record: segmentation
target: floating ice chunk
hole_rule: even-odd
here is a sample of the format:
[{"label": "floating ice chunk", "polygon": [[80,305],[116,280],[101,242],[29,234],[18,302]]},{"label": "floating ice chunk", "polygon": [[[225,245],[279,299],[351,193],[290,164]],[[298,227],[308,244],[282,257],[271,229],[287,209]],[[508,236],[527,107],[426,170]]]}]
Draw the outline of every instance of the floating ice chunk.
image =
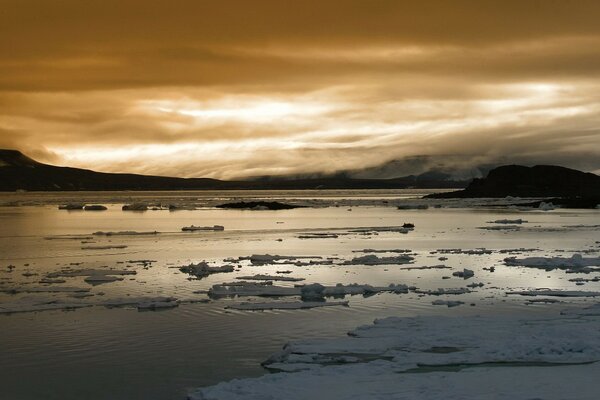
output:
[{"label": "floating ice chunk", "polygon": [[484,285],[484,283],[472,283],[465,286],[468,286],[466,287],[472,288],[483,287]]},{"label": "floating ice chunk", "polygon": [[355,284],[344,285],[339,283],[335,286],[325,287],[324,292],[325,296],[332,296],[348,294],[352,295],[359,294],[369,295],[383,292],[402,293],[408,293],[409,287],[404,284],[391,284],[387,286],[376,287],[366,284]]},{"label": "floating ice chunk", "polygon": [[520,219],[501,219],[493,221],[488,222],[488,223],[505,224],[521,224],[529,222],[525,220],[518,218]]},{"label": "floating ice chunk", "polygon": [[285,276],[278,276],[270,275],[256,274],[258,275],[248,276],[244,276],[236,277],[236,279],[245,280],[260,280],[283,281],[288,281],[293,282],[306,280],[303,278],[297,278]]},{"label": "floating ice chunk", "polygon": [[[253,254],[253,255],[230,260],[231,261],[239,261],[248,260],[254,265],[284,264],[309,265],[316,264],[317,262],[312,260],[316,259],[320,260],[323,258],[320,256],[287,256],[264,254]],[[310,263],[304,263],[297,261],[303,259],[310,259]],[[324,263],[329,261],[318,261],[318,263]]]},{"label": "floating ice chunk", "polygon": [[507,231],[520,230],[521,228],[520,226],[516,225],[500,225],[496,226],[488,226],[478,227],[478,229],[494,231]]},{"label": "floating ice chunk", "polygon": [[453,276],[462,277],[460,278],[468,279],[474,276],[474,271],[469,269],[464,268],[463,271],[457,271],[452,273]]},{"label": "floating ice chunk", "polygon": [[122,210],[125,211],[146,211],[149,209],[148,208],[147,204],[141,203],[135,203],[131,204],[127,204],[122,206]]},{"label": "floating ice chunk", "polygon": [[[324,297],[325,286],[318,283],[314,283],[301,287],[301,296],[303,300],[318,300]],[[343,288],[340,287],[341,294],[343,295]]]},{"label": "floating ice chunk", "polygon": [[98,236],[128,236],[149,235],[156,235],[159,233],[156,231],[147,231],[143,232],[131,231],[115,231],[117,232],[107,231],[109,232],[97,231],[99,232],[94,232],[93,235]]},{"label": "floating ice chunk", "polygon": [[426,204],[405,204],[401,205],[398,205],[397,208],[399,210],[425,210],[429,208],[430,207]]},{"label": "floating ice chunk", "polygon": [[67,282],[63,279],[55,279],[47,278],[43,278],[37,283],[46,284],[59,284]]},{"label": "floating ice chunk", "polygon": [[317,283],[308,285],[292,287],[285,287],[250,283],[243,285],[213,285],[208,294],[212,297],[235,296],[301,296],[306,300],[319,300],[325,297],[363,294],[364,295],[369,295],[382,292],[407,293],[409,290],[408,286],[401,284],[392,284],[388,286],[380,287],[374,287],[370,285],[352,284],[347,285],[339,284],[335,286],[324,286]]},{"label": "floating ice chunk", "polygon": [[409,249],[363,249],[361,250],[355,250],[352,252],[359,253],[410,253],[413,251]]},{"label": "floating ice chunk", "polygon": [[463,304],[465,303],[461,301],[443,300],[436,300],[432,302],[432,305],[444,305],[450,308],[451,307],[455,307]]},{"label": "floating ice chunk", "polygon": [[152,310],[168,309],[178,307],[180,303],[176,299],[170,298],[167,298],[158,300],[155,299],[143,301],[137,303],[137,308],[139,311]]},{"label": "floating ice chunk", "polygon": [[196,226],[192,225],[188,227],[183,227],[181,230],[185,232],[206,231],[224,231],[225,227],[220,225],[206,226]]},{"label": "floating ice chunk", "polygon": [[196,210],[196,207],[193,205],[187,205],[173,204],[169,204],[168,207],[169,211],[178,211],[182,210],[187,211],[191,211]]},{"label": "floating ice chunk", "polygon": [[84,279],[85,282],[91,284],[95,285],[100,284],[113,282],[117,281],[121,281],[124,279],[121,277],[106,275],[93,275],[85,278]]},{"label": "floating ice chunk", "polygon": [[217,267],[213,267],[209,266],[206,262],[202,262],[195,264],[190,264],[179,268],[180,271],[194,276],[198,278],[203,278],[211,274],[216,273],[226,273],[233,272],[236,268],[232,265],[226,265]]},{"label": "floating ice chunk", "polygon": [[577,291],[561,290],[539,289],[534,290],[505,292],[508,295],[537,296],[565,297],[596,297],[600,296],[600,292],[586,291]]},{"label": "floating ice chunk", "polygon": [[410,267],[406,267],[401,270],[420,270],[439,269],[451,269],[453,268],[445,265],[434,265],[432,266],[424,266]]},{"label": "floating ice chunk", "polygon": [[298,238],[301,239],[323,239],[338,238],[339,236],[338,234],[330,233],[306,233],[308,234],[299,235]]},{"label": "floating ice chunk", "polygon": [[148,266],[151,264],[156,262],[156,260],[129,260],[126,262],[133,264],[140,264],[144,266]]},{"label": "floating ice chunk", "polygon": [[234,282],[226,282],[213,285],[216,286],[246,286],[251,285],[249,286],[256,285],[273,285],[273,281],[264,281],[260,282],[248,281],[236,281]]},{"label": "floating ice chunk", "polygon": [[573,254],[571,258],[563,257],[530,257],[520,259],[516,257],[509,257],[504,259],[505,264],[508,266],[518,266],[538,268],[549,270],[558,269],[566,269],[572,272],[580,272],[587,273],[596,270],[588,267],[595,266],[600,266],[600,257],[584,257],[580,254]]},{"label": "floating ice chunk", "polygon": [[528,299],[526,303],[527,304],[536,304],[543,303],[547,304],[560,303],[563,301],[556,299],[532,298],[534,299]]},{"label": "floating ice chunk", "polygon": [[350,232],[366,234],[371,234],[381,232],[394,232],[399,233],[406,234],[413,230],[413,228],[408,228],[401,226],[388,226],[386,227],[378,227],[362,228],[350,230]]},{"label": "floating ice chunk", "polygon": [[464,250],[459,248],[457,249],[438,249],[437,251],[438,253],[447,254],[458,254],[477,255],[481,255],[492,254],[494,250],[484,249],[486,248],[468,249]]},{"label": "floating ice chunk", "polygon": [[419,289],[415,290],[415,293],[429,295],[459,295],[469,293],[472,291],[467,288],[437,288],[439,289],[431,290],[423,290]]},{"label": "floating ice chunk", "polygon": [[69,269],[60,271],[48,273],[46,276],[49,278],[66,277],[89,276],[99,276],[114,275],[118,276],[129,275],[136,275],[138,272],[131,270],[125,270],[103,269],[87,269],[67,270]]},{"label": "floating ice chunk", "polygon": [[540,249],[538,248],[511,248],[509,249],[502,249],[498,251],[498,252],[502,254],[511,253],[518,253],[529,252],[540,251]]},{"label": "floating ice chunk", "polygon": [[102,205],[87,205],[82,208],[86,211],[102,211],[107,210],[107,207]]},{"label": "floating ice chunk", "polygon": [[141,310],[178,307],[179,302],[175,297],[159,296],[155,297],[130,297],[109,299],[97,304],[108,308],[117,307],[133,306]]},{"label": "floating ice chunk", "polygon": [[81,249],[84,250],[100,250],[119,249],[124,249],[128,247],[127,245],[90,245],[88,246],[82,246]]},{"label": "floating ice chunk", "polygon": [[86,204],[78,203],[70,203],[63,205],[59,205],[58,208],[60,210],[83,210],[85,205]]},{"label": "floating ice chunk", "polygon": [[306,309],[321,307],[340,306],[348,306],[349,301],[336,301],[332,302],[316,301],[311,302],[279,302],[257,303],[251,303],[249,302],[231,305],[226,307],[227,308],[239,310],[270,310],[281,309],[285,310]]},{"label": "floating ice chunk", "polygon": [[543,211],[547,211],[554,210],[555,208],[554,204],[551,202],[543,202],[542,200],[537,208]]},{"label": "floating ice chunk", "polygon": [[582,284],[588,282],[598,282],[600,281],[600,277],[598,276],[596,276],[592,278],[577,278],[569,279],[570,282],[575,282],[579,284],[581,283]]},{"label": "floating ice chunk", "polygon": [[356,257],[351,260],[343,262],[347,265],[389,265],[404,264],[413,263],[414,257],[408,255],[404,255],[385,257],[379,257],[373,254],[365,255],[364,256]]},{"label": "floating ice chunk", "polygon": [[46,240],[79,240],[81,241],[86,240],[90,240],[94,239],[94,238],[90,236],[72,235],[59,235],[55,236],[47,236],[43,238]]},{"label": "floating ice chunk", "polygon": [[70,310],[78,308],[88,307],[92,306],[92,304],[77,302],[60,300],[52,297],[41,297],[37,296],[22,297],[14,301],[0,303],[0,314],[5,314],[42,311],[57,310]]},{"label": "floating ice chunk", "polygon": [[209,289],[208,294],[211,297],[240,296],[291,296],[300,295],[301,291],[300,287],[282,287],[269,285],[253,284],[237,284],[235,285],[214,285]]},{"label": "floating ice chunk", "polygon": [[0,287],[0,292],[13,293],[69,293],[84,292],[88,292],[91,290],[89,288],[69,287],[49,286],[35,287],[20,286],[22,287]]},{"label": "floating ice chunk", "polygon": [[269,264],[274,262],[278,260],[284,259],[286,258],[281,256],[275,255],[266,254],[262,255],[258,254],[254,254],[249,257],[251,263],[257,265],[265,264]]}]

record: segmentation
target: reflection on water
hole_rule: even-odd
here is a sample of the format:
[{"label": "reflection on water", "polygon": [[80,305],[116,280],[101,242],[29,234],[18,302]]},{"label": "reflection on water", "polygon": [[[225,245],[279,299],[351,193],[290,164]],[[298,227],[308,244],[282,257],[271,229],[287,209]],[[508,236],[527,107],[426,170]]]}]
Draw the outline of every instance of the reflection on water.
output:
[{"label": "reflection on water", "polygon": [[[33,286],[47,273],[65,268],[131,268],[138,273],[121,281],[91,287],[80,277],[71,277],[64,285],[90,288],[90,301],[127,296],[173,296],[183,300],[205,299],[207,295],[195,293],[218,283],[234,281],[237,275],[273,274],[282,269],[292,270],[291,276],[329,285],[355,282],[376,285],[403,283],[424,289],[463,287],[472,281],[486,284],[481,289],[456,297],[467,304],[454,308],[431,306],[432,296],[421,296],[414,293],[350,297],[350,306],[297,311],[248,312],[225,310],[226,305],[241,299],[220,299],[205,303],[185,303],[174,309],[158,312],[139,312],[134,309],[94,307],[69,312],[53,311],[0,316],[0,383],[4,399],[184,399],[186,388],[212,384],[225,379],[263,374],[259,363],[289,340],[307,337],[336,336],[375,318],[392,315],[439,314],[449,315],[518,312],[538,313],[565,307],[561,304],[526,306],[523,298],[504,296],[505,289],[537,287],[579,289],[563,271],[503,267],[503,253],[477,255],[436,253],[437,249],[485,247],[489,249],[536,248],[526,255],[570,255],[576,251],[597,251],[599,211],[520,212],[506,209],[454,209],[398,210],[393,207],[338,207],[267,211],[218,210],[122,212],[120,206],[133,200],[166,198],[267,197],[267,193],[228,193],[171,192],[165,193],[88,193],[89,200],[111,199],[108,212],[60,212],[53,203],[65,202],[78,194],[2,194],[2,204],[17,200],[42,206],[0,207],[0,287]],[[454,270],[407,270],[400,265],[376,266],[314,264],[309,266],[279,265],[253,266],[241,261],[242,269],[232,273],[212,275],[202,280],[190,280],[175,267],[204,260],[222,266],[225,259],[256,254],[304,255],[350,259],[360,254],[357,249],[411,249],[417,266],[445,264]],[[269,198],[395,198],[416,193],[392,191],[316,192],[268,192]],[[491,231],[479,229],[490,221],[504,218],[529,220],[517,231]],[[366,235],[352,232],[352,228],[398,226],[412,221],[417,227],[411,233],[379,232]],[[159,231],[155,236],[93,236],[94,231]],[[224,225],[224,232],[181,233],[181,227],[194,224],[203,226]],[[462,267],[475,270],[475,277],[467,281],[454,277],[443,279]],[[301,239],[297,236],[309,232],[329,232],[338,234],[337,238]],[[83,250],[83,241],[90,245],[122,245],[123,249]],[[0,294],[0,303],[38,294],[4,294]],[[141,259],[156,260],[149,269],[127,261]],[[590,282],[582,290],[600,290],[599,283]],[[61,235],[81,235],[87,238],[67,239]],[[565,225],[586,225],[567,229]],[[16,266],[10,273],[6,266]],[[495,273],[485,269],[494,266]]]}]

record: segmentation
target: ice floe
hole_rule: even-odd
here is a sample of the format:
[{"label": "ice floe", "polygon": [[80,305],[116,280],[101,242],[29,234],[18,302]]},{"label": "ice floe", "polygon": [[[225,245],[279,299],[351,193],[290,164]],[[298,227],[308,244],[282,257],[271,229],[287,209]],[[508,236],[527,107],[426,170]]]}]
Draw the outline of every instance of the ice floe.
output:
[{"label": "ice floe", "polygon": [[461,301],[443,300],[440,299],[432,301],[432,305],[444,305],[450,308],[451,307],[455,307],[463,304],[465,303]]},{"label": "ice floe", "polygon": [[353,250],[353,252],[358,253],[410,253],[413,251],[409,249],[374,249],[366,248],[368,249],[357,250]]},{"label": "ice floe", "polygon": [[209,289],[208,294],[211,297],[244,296],[257,296],[266,297],[289,296],[300,296],[304,299],[321,299],[325,297],[351,295],[369,295],[383,292],[406,293],[410,290],[407,285],[399,284],[390,284],[389,286],[377,287],[365,284],[350,284],[348,285],[338,284],[334,286],[325,286],[317,283],[313,284],[290,287],[267,285],[262,285],[251,283],[246,284],[232,285],[214,285]]},{"label": "ice floe", "polygon": [[302,281],[306,279],[304,278],[299,278],[284,276],[268,275],[260,274],[256,274],[258,275],[246,276],[242,276],[236,277],[236,279],[245,280],[259,280],[282,281],[286,281],[293,282]]},{"label": "ice floe", "polygon": [[516,225],[498,225],[494,226],[487,226],[479,227],[478,229],[493,231],[514,231],[519,230],[522,228],[520,226]]},{"label": "ice floe", "polygon": [[421,270],[440,269],[451,269],[453,268],[445,265],[440,265],[442,264],[438,265],[426,266],[422,266],[406,267],[401,269],[404,270]]},{"label": "ice floe", "polygon": [[108,283],[118,281],[122,281],[124,278],[116,276],[106,275],[91,275],[93,276],[88,276],[83,279],[87,283],[95,285],[104,283]]},{"label": "ice floe", "polygon": [[273,264],[298,264],[298,260],[306,259],[315,260],[320,260],[323,258],[320,256],[284,256],[280,255],[260,254],[254,254],[250,256],[240,257],[236,259],[231,259],[225,260],[231,262],[238,262],[242,261],[249,260],[251,264],[257,266]]},{"label": "ice floe", "polygon": [[538,209],[544,211],[550,211],[555,209],[557,207],[551,202],[543,202],[543,201],[539,203]]},{"label": "ice floe", "polygon": [[89,245],[87,246],[82,246],[81,249],[84,250],[100,250],[119,249],[124,249],[128,247],[127,245]]},{"label": "ice floe", "polygon": [[59,205],[58,208],[60,210],[83,210],[85,206],[85,204],[79,203],[67,203],[69,204]]},{"label": "ice floe", "polygon": [[207,231],[224,231],[225,227],[220,225],[206,226],[196,226],[192,225],[190,226],[181,228],[182,231],[186,232]]},{"label": "ice floe", "polygon": [[67,301],[54,298],[31,296],[26,296],[13,301],[4,302],[0,303],[0,314],[6,314],[43,311],[58,310],[69,310],[92,306],[92,304],[77,302]]},{"label": "ice floe", "polygon": [[0,292],[13,293],[69,293],[84,292],[88,292],[91,290],[88,288],[72,287],[48,286],[35,287],[29,286],[20,286],[18,287],[0,287]]},{"label": "ice floe", "polygon": [[[102,269],[81,269],[77,270],[65,270],[49,273],[46,275],[46,279],[51,279],[65,277],[76,277],[83,276],[85,282],[94,285],[119,281],[123,280],[122,276],[127,275],[135,275],[138,273],[133,270],[124,270]],[[40,283],[53,283],[48,281]]]},{"label": "ice floe", "polygon": [[474,276],[474,271],[469,269],[466,269],[466,268],[461,271],[457,271],[452,273],[453,276],[460,277],[466,279],[468,279]]},{"label": "ice floe", "polygon": [[107,210],[107,207],[103,205],[87,205],[83,207],[83,210],[88,211],[103,211]]},{"label": "ice floe", "polygon": [[47,278],[43,278],[37,283],[46,284],[59,284],[67,282],[65,281],[67,280],[61,279],[55,279]]},{"label": "ice floe", "polygon": [[446,254],[458,254],[477,255],[481,255],[492,254],[494,250],[484,249],[486,248],[469,249],[465,249],[458,248],[454,249],[437,249],[436,251],[437,253]]},{"label": "ice floe", "polygon": [[488,223],[503,224],[521,224],[529,222],[525,220],[518,218],[520,219],[501,219],[493,221],[488,222]]},{"label": "ice floe", "polygon": [[568,398],[595,400],[600,386],[594,378],[600,371],[600,319],[575,316],[538,317],[508,316],[438,317],[389,317],[351,331],[348,336],[334,339],[311,339],[292,342],[264,362],[264,367],[285,373],[269,374],[257,378],[239,379],[194,391],[188,397],[193,400],[236,400],[325,398],[330,399],[426,399],[473,400],[485,398],[491,393],[496,400],[533,399],[557,400]]},{"label": "ice floe", "polygon": [[459,295],[469,293],[471,293],[471,290],[467,288],[439,288],[434,290],[416,289],[414,293],[420,294],[440,296],[441,295]]},{"label": "ice floe", "polygon": [[508,295],[536,296],[564,297],[596,297],[600,296],[600,292],[588,291],[559,290],[543,289],[538,289],[534,290],[514,291],[505,292]]},{"label": "ice floe", "polygon": [[115,307],[133,306],[141,310],[152,310],[178,307],[179,302],[176,298],[167,296],[147,297],[132,297],[118,298],[103,301],[96,304],[98,305],[110,308]]},{"label": "ice floe", "polygon": [[144,203],[134,203],[132,204],[127,204],[122,206],[122,210],[125,211],[147,211],[148,209],[148,205]]},{"label": "ice floe", "polygon": [[210,266],[205,262],[201,262],[196,264],[190,264],[179,268],[180,271],[196,277],[197,278],[203,278],[215,273],[226,273],[233,272],[236,268],[232,265],[214,266]]},{"label": "ice floe", "polygon": [[373,254],[363,255],[365,256],[356,257],[351,260],[344,261],[344,264],[349,265],[387,265],[406,264],[414,262],[414,257],[408,255],[404,255],[385,257],[379,257]]},{"label": "ice floe", "polygon": [[339,237],[339,235],[334,233],[308,233],[297,236],[300,239],[329,239],[334,238],[334,239]]},{"label": "ice floe", "polygon": [[106,232],[102,231],[98,231],[93,233],[94,236],[139,236],[152,235],[156,235],[160,232],[154,231],[145,231],[141,232],[135,231],[108,231]]},{"label": "ice floe", "polygon": [[336,306],[348,306],[349,302],[347,301],[334,301],[330,302],[318,301],[301,301],[297,302],[266,302],[268,303],[260,302],[246,302],[227,306],[226,308],[240,310],[249,310],[253,311],[266,310],[291,310]]},{"label": "ice floe", "polygon": [[525,258],[509,257],[504,259],[504,263],[508,266],[517,266],[539,268],[548,270],[559,269],[564,269],[568,272],[575,272],[588,273],[598,270],[598,268],[590,268],[594,266],[600,267],[600,257],[584,257],[580,254],[574,254],[570,257],[531,257]]}]

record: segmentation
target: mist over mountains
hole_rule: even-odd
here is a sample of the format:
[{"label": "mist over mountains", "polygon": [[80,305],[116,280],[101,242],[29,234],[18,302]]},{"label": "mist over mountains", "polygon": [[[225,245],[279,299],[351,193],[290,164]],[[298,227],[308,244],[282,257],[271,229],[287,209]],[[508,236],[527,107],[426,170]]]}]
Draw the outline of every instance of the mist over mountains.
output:
[{"label": "mist over mountains", "polygon": [[208,178],[185,178],[119,173],[105,173],[76,168],[52,166],[38,162],[16,150],[0,150],[0,191],[24,190],[29,191],[128,190],[216,190],[249,189],[261,190],[266,189],[274,190],[315,189],[391,189],[414,188],[464,188],[470,180],[453,180],[450,174],[430,173],[385,179],[378,179],[354,176],[350,174],[342,173],[328,176],[296,177],[263,177],[251,180],[233,180],[227,181]]}]

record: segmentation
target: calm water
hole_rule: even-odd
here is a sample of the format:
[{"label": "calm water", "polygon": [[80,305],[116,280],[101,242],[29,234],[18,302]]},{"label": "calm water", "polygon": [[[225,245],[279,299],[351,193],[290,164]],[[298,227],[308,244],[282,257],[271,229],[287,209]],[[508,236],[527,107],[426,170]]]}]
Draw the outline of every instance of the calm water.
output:
[{"label": "calm water", "polygon": [[[413,191],[317,191],[313,192],[208,193],[204,192],[134,193],[84,193],[82,201],[108,204],[108,212],[60,212],[55,204],[78,199],[76,194],[9,194],[0,196],[0,203],[21,205],[0,207],[0,287],[35,287],[44,274],[64,268],[131,268],[138,273],[121,281],[91,287],[90,302],[125,296],[173,296],[184,301],[206,299],[206,295],[195,293],[218,283],[233,281],[236,276],[292,270],[291,276],[305,278],[307,283],[366,283],[374,285],[404,283],[424,289],[463,287],[472,281],[486,284],[475,292],[448,298],[462,300],[467,304],[453,309],[431,305],[434,296],[420,296],[414,293],[348,297],[351,306],[297,311],[242,312],[224,309],[241,299],[222,299],[204,303],[185,303],[174,309],[157,312],[139,312],[134,308],[91,307],[72,311],[53,311],[0,315],[0,386],[2,399],[183,399],[188,389],[238,377],[264,374],[259,363],[291,339],[344,335],[347,330],[376,318],[392,315],[442,314],[447,315],[519,312],[553,312],[569,305],[525,305],[525,298],[503,295],[507,289],[546,287],[559,289],[600,290],[598,282],[577,287],[564,272],[504,267],[501,261],[507,254],[437,254],[436,249],[484,247],[490,249],[537,248],[525,255],[569,255],[583,250],[598,255],[600,211],[521,211],[509,209],[431,208],[427,210],[398,210],[382,202],[401,202],[422,193]],[[191,281],[175,267],[204,260],[221,266],[226,258],[264,254],[350,258],[363,254],[353,251],[364,249],[411,249],[416,259],[412,265],[366,266],[355,265],[253,266],[243,262],[240,271]],[[219,210],[209,207],[214,201],[245,198],[325,200],[324,204],[351,199],[371,206],[308,208],[280,211]],[[207,208],[191,211],[121,212],[121,204],[138,201],[206,203]],[[408,270],[404,267],[443,264],[459,269],[475,269],[475,277],[466,282],[458,278],[445,279],[453,270]],[[366,235],[351,232],[352,228],[395,226],[412,221],[417,229],[407,234],[388,232]],[[486,222],[504,218],[529,220],[519,231],[489,231],[478,228],[491,225]],[[63,235],[84,235],[92,245],[124,245],[123,249],[83,250],[81,240],[66,239]],[[225,225],[225,232],[181,233],[182,226],[192,225]],[[153,236],[89,236],[95,231],[159,231]],[[329,232],[339,234],[338,238],[305,240],[297,237],[306,232]],[[0,302],[14,302],[21,297],[50,295],[49,294],[0,294]],[[73,277],[60,286],[90,287],[81,277]],[[127,260],[154,259],[151,269],[129,264]],[[482,269],[496,265],[495,273]],[[68,294],[60,293],[55,298],[64,299]],[[11,273],[6,266],[15,265]]]}]

